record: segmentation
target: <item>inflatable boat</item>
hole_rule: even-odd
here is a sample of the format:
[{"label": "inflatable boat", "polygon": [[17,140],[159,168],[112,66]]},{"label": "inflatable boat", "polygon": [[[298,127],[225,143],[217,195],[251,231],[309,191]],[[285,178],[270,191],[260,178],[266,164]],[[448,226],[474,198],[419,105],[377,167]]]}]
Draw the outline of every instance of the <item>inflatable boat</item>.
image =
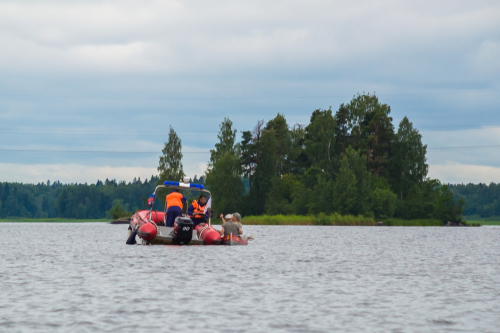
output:
[{"label": "inflatable boat", "polygon": [[133,244],[156,245],[247,245],[249,240],[243,241],[240,236],[230,235],[223,240],[219,232],[212,226],[210,216],[207,223],[201,223],[195,226],[191,219],[185,215],[176,218],[173,227],[166,227],[166,211],[153,211],[154,200],[159,189],[165,188],[183,190],[193,190],[206,193],[211,198],[211,193],[200,184],[167,181],[163,185],[156,186],[155,191],[148,201],[149,210],[142,210],[135,213],[131,218],[129,229],[129,234],[126,244]]}]

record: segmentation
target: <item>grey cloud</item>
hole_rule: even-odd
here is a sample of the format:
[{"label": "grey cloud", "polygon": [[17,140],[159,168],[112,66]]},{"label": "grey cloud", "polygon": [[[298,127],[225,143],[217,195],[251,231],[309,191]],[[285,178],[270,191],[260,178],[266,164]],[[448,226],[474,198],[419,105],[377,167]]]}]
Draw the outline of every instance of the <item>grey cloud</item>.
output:
[{"label": "grey cloud", "polygon": [[[218,124],[225,116],[230,117],[238,130],[250,130],[258,119],[269,119],[279,112],[285,114],[290,123],[307,122],[312,110],[347,103],[356,92],[377,92],[383,102],[391,105],[396,123],[406,115],[418,126],[459,125],[475,122],[483,125],[499,122],[497,93],[500,88],[500,3],[496,1],[426,1],[412,2],[390,1],[279,1],[74,1],[20,1],[0,3],[0,119],[4,128],[31,128],[98,129],[112,129],[135,132],[139,126],[145,133],[119,138],[66,135],[22,134],[0,132],[3,147],[41,146],[91,149],[133,147],[144,149],[162,144],[166,137],[147,134],[150,128],[160,131],[173,124],[186,145],[207,149],[214,145]],[[57,163],[71,162],[88,163],[83,157],[58,157]],[[8,161],[29,163],[31,158],[11,155]],[[197,136],[182,134],[201,127],[205,133]],[[96,160],[91,162],[118,165],[118,160]],[[207,157],[189,160],[190,165],[206,162]],[[466,162],[466,154],[450,158]]]},{"label": "grey cloud", "polygon": [[[439,6],[432,2],[419,2],[418,7],[393,1],[374,4],[370,2],[325,2],[321,1],[231,2],[184,1],[180,2],[146,2],[142,3],[100,2],[81,2],[62,5],[24,4],[4,4],[1,17],[4,43],[11,47],[10,60],[14,62],[21,51],[15,45],[31,49],[30,55],[18,62],[18,66],[25,66],[39,54],[54,59],[41,58],[47,67],[64,65],[64,69],[79,73],[76,63],[85,71],[91,69],[123,72],[176,73],[219,72],[224,76],[226,70],[244,74],[248,70],[291,69],[299,67],[328,71],[342,65],[354,68],[381,63],[383,68],[395,60],[410,67],[395,66],[408,75],[429,66],[418,67],[419,63],[431,63],[440,60],[441,66],[449,64],[443,57],[459,59],[469,54],[455,54],[465,51],[469,53],[478,47],[477,43],[488,39],[494,44],[498,43],[500,24],[498,20],[500,8],[495,2],[469,3],[445,2]],[[42,65],[34,59],[37,67]]]}]

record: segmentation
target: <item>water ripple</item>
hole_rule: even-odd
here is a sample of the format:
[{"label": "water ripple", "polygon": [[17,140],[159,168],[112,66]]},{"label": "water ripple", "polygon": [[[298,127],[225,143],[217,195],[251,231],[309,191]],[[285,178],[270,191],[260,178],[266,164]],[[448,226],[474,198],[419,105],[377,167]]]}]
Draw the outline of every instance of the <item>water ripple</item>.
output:
[{"label": "water ripple", "polygon": [[103,224],[4,224],[0,225],[1,262],[0,332],[114,332],[159,331],[184,332],[329,332],[335,330],[347,332],[500,332],[500,292],[499,227],[465,228],[420,228],[281,226],[244,226],[247,232],[256,235],[256,240],[246,247],[158,246],[125,246],[126,227]]}]

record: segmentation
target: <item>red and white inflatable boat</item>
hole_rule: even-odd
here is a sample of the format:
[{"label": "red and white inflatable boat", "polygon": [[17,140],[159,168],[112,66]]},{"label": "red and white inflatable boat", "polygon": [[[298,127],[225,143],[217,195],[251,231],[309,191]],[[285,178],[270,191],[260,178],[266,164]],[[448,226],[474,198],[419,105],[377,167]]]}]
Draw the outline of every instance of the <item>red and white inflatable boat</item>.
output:
[{"label": "red and white inflatable boat", "polygon": [[233,235],[226,236],[222,239],[220,233],[211,224],[210,217],[208,223],[201,223],[195,226],[190,218],[185,216],[175,218],[174,227],[166,227],[166,216],[165,212],[153,211],[154,199],[159,188],[185,189],[189,189],[207,193],[210,197],[210,192],[203,187],[203,185],[178,182],[167,181],[163,184],[156,187],[155,191],[148,201],[151,210],[144,210],[136,212],[132,217],[129,228],[129,236],[127,240],[127,244],[138,244],[137,239],[139,239],[139,243],[150,245],[236,245],[248,245],[248,240],[244,240],[240,237]]}]

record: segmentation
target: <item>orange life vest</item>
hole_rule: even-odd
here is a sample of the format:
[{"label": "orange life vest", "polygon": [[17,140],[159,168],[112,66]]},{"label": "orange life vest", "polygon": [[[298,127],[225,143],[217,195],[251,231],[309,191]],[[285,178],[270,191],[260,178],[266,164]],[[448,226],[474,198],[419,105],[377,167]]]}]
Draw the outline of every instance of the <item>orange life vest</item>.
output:
[{"label": "orange life vest", "polygon": [[193,210],[193,215],[188,216],[191,218],[201,218],[205,217],[205,211],[204,213],[205,206],[201,206],[196,199],[192,202]]},{"label": "orange life vest", "polygon": [[183,195],[181,193],[177,192],[173,192],[166,196],[166,209],[168,210],[169,208],[173,206],[177,206],[180,207],[181,211],[183,208],[183,204],[181,200],[183,197]]}]

